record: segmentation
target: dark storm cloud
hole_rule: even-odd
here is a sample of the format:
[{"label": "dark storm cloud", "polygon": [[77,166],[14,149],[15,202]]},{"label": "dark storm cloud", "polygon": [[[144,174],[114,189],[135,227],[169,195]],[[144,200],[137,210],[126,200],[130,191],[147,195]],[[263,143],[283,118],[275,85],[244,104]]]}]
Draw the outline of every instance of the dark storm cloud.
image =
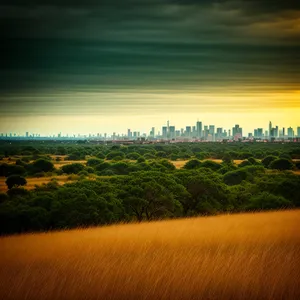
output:
[{"label": "dark storm cloud", "polygon": [[20,100],[8,96],[28,91],[32,94],[42,91],[88,89],[107,90],[149,88],[147,89],[195,90],[204,88],[231,85],[257,88],[264,85],[285,88],[299,84],[300,46],[300,3],[285,1],[222,0],[218,1],[166,0],[97,0],[74,1],[68,0],[23,1],[9,0],[0,2],[0,32],[2,59],[0,75],[1,106],[14,105]]}]

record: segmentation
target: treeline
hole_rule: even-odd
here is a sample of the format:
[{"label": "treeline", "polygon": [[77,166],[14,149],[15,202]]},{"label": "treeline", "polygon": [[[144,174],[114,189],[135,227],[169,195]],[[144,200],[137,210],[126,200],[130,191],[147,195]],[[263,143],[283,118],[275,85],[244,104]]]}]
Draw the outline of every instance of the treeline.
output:
[{"label": "treeline", "polygon": [[[40,231],[125,222],[215,214],[226,212],[235,212],[300,207],[300,176],[291,171],[300,169],[300,163],[292,160],[298,157],[299,148],[289,145],[255,145],[245,145],[241,143],[230,145],[217,144],[149,145],[115,146],[102,146],[83,144],[76,144],[61,146],[54,143],[47,145],[34,144],[28,145],[13,143],[4,151],[5,161],[12,156],[11,151],[15,152],[14,162],[0,162],[0,176],[5,176],[7,185],[9,189],[7,193],[0,193],[0,234],[7,234],[34,231]],[[64,148],[68,159],[76,157],[87,159],[84,163],[78,162],[64,165],[60,168],[55,168],[49,152],[50,147],[56,154],[59,147]],[[52,181],[29,191],[23,188],[28,176],[43,176],[46,174],[53,177]],[[182,170],[176,169],[171,161],[171,156],[187,152],[189,159]],[[63,174],[76,174],[78,181],[59,186],[54,176]],[[232,163],[237,156],[244,161],[238,165]],[[222,158],[221,164],[204,158],[208,158]]]},{"label": "treeline", "polygon": [[201,160],[206,158],[221,159],[226,155],[233,159],[239,159],[243,160],[252,157],[257,159],[261,159],[269,155],[279,156],[284,155],[294,159],[300,159],[300,145],[297,143],[244,143],[240,142],[232,143],[189,143],[167,144],[120,145],[104,145],[94,144],[87,142],[56,142],[52,141],[44,142],[32,141],[16,142],[8,142],[0,141],[0,159],[6,157],[21,155],[27,159],[32,160],[36,160],[42,155],[66,155],[68,160],[83,160],[87,156],[92,156],[102,159],[106,158],[123,159],[137,159],[141,156],[146,159],[165,158],[173,160],[182,159],[189,159],[195,157]]},{"label": "treeline", "polygon": [[31,191],[16,187],[12,188],[6,193],[0,194],[0,234],[7,234],[31,231],[40,231],[106,224],[121,222],[152,220],[166,218],[174,218],[190,216],[215,214],[223,212],[233,212],[300,207],[300,176],[284,172],[279,172],[272,174],[267,173],[264,167],[255,165],[238,168],[234,171],[229,171],[224,174],[218,171],[227,166],[223,166],[217,171],[204,167],[192,169],[161,171],[141,171],[121,176],[119,175],[91,180],[83,179],[60,187],[55,180]]}]

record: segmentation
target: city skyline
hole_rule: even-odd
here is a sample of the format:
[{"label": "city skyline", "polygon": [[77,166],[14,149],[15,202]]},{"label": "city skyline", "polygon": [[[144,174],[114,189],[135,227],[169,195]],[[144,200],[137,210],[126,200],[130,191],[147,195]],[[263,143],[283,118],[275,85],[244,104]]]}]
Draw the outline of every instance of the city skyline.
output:
[{"label": "city skyline", "polygon": [[38,131],[48,135],[62,129],[67,132],[90,132],[97,128],[119,132],[126,127],[134,128],[141,127],[141,131],[145,131],[153,125],[157,127],[166,120],[174,120],[181,127],[200,116],[204,122],[230,128],[232,119],[247,131],[252,130],[251,124],[254,120],[261,128],[266,120],[273,119],[279,125],[296,127],[300,112],[300,64],[300,8],[298,3],[275,1],[223,0],[204,1],[188,0],[105,0],[101,1],[87,0],[82,2],[63,0],[29,0],[26,5],[17,0],[3,0],[1,6],[0,22],[3,28],[9,29],[0,31],[0,37],[3,61],[0,71],[0,129],[9,132]]},{"label": "city skyline", "polygon": [[39,138],[43,137],[54,138],[87,138],[110,139],[114,140],[121,139],[137,139],[141,138],[154,139],[165,139],[169,140],[184,139],[214,141],[225,139],[241,140],[242,139],[271,139],[300,138],[300,125],[295,128],[288,126],[281,127],[269,120],[268,127],[255,127],[251,132],[245,133],[239,123],[229,128],[217,126],[214,124],[206,124],[198,120],[193,124],[187,125],[183,127],[177,127],[168,120],[165,124],[160,127],[151,126],[151,129],[146,132],[136,129],[127,128],[126,133],[122,132],[89,132],[84,134],[64,133],[61,131],[56,134],[44,135],[38,132],[34,132],[26,131],[25,134],[12,132],[0,132],[0,138],[15,138],[19,137],[26,138]]}]

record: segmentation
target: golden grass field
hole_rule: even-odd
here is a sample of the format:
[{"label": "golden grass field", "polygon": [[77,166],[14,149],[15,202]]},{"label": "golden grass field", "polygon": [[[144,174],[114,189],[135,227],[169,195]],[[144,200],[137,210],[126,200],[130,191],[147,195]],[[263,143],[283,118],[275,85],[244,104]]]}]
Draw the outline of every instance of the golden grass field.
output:
[{"label": "golden grass field", "polygon": [[5,237],[0,239],[0,299],[112,299],[242,299],[300,299],[300,210],[249,214],[226,215],[210,217],[125,225],[116,225],[107,227]]}]

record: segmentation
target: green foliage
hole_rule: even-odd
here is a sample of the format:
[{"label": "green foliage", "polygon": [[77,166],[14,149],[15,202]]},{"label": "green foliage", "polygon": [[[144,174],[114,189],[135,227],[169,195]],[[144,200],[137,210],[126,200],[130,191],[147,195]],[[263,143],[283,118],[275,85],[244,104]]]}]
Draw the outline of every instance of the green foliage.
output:
[{"label": "green foliage", "polygon": [[256,210],[275,209],[290,208],[293,206],[291,201],[288,200],[281,196],[277,196],[267,192],[263,192],[259,194],[251,197],[250,199],[250,203],[246,206],[246,209]]},{"label": "green foliage", "polygon": [[105,155],[101,152],[98,152],[94,155],[99,159],[105,159]]},{"label": "green foliage", "polygon": [[294,166],[294,164],[289,160],[284,158],[280,158],[271,162],[269,166],[271,169],[284,170],[291,170]]},{"label": "green foliage", "polygon": [[6,184],[8,188],[8,189],[12,189],[13,187],[17,187],[26,185],[27,183],[26,179],[23,177],[19,175],[13,175],[9,176],[6,180]]},{"label": "green foliage", "polygon": [[33,172],[35,173],[42,172],[48,172],[54,170],[54,166],[52,162],[48,160],[40,158],[32,163]]},{"label": "green foliage", "polygon": [[109,160],[121,160],[125,158],[125,154],[123,152],[119,151],[113,151],[109,152],[106,156],[106,159]]},{"label": "green foliage", "polygon": [[247,166],[251,166],[252,164],[249,160],[245,160],[241,162],[238,166],[240,168],[246,167]]},{"label": "green foliage", "polygon": [[[103,145],[77,141],[65,143],[53,142],[21,142],[15,143],[0,142],[0,155],[11,158],[10,164],[3,161],[0,167],[0,176],[33,174],[41,176],[57,175],[67,172],[71,181],[62,186],[55,180],[37,187],[33,190],[13,187],[5,194],[0,194],[0,234],[90,226],[135,220],[139,221],[166,218],[171,218],[253,210],[300,207],[300,176],[290,172],[274,172],[269,172],[263,168],[278,159],[300,158],[299,143],[200,143],[156,144],[135,144],[126,146],[114,145]],[[48,155],[65,155],[76,160],[88,158],[87,166],[80,164],[66,165],[56,170],[46,167],[50,162]],[[193,157],[183,169],[176,169],[169,159],[184,159]],[[243,158],[247,161],[237,167],[231,160]],[[200,162],[198,159],[224,159],[221,164],[211,161]],[[45,163],[29,163],[30,156],[43,160]],[[106,155],[111,158],[109,162],[103,160]],[[263,159],[262,165],[254,159]],[[132,158],[137,158],[137,162],[129,162]],[[28,158],[21,156],[24,151]],[[84,178],[93,176],[93,180]],[[294,164],[299,169],[299,162]]]},{"label": "green foliage", "polygon": [[89,167],[94,167],[104,162],[102,159],[94,158],[90,158],[92,159],[88,159],[86,165]]},{"label": "green foliage", "polygon": [[0,176],[2,176],[7,177],[11,175],[25,175],[26,173],[26,168],[25,170],[24,166],[19,165],[15,165],[9,164],[3,163],[5,164],[0,164]]},{"label": "green foliage", "polygon": [[277,157],[273,155],[268,155],[270,156],[265,157],[261,162],[265,168],[268,168],[271,162],[272,162],[278,158],[279,157]]},{"label": "green foliage", "polygon": [[215,171],[219,170],[222,166],[220,164],[210,160],[205,160],[207,161],[202,162],[200,167],[203,168],[208,168]]},{"label": "green foliage", "polygon": [[190,160],[185,164],[183,168],[186,169],[196,169],[200,167],[201,166],[201,162],[200,161],[196,159],[191,159],[193,160]]},{"label": "green foliage", "polygon": [[69,174],[77,174],[83,170],[84,169],[84,165],[79,163],[75,163],[71,164],[68,164],[61,167],[63,168],[61,168],[64,173]]},{"label": "green foliage", "polygon": [[245,169],[239,169],[239,170],[227,172],[224,176],[223,179],[224,183],[228,185],[236,185],[240,184],[243,180],[246,180],[249,175]]},{"label": "green foliage", "polygon": [[142,156],[141,156],[137,159],[137,163],[142,163],[146,161],[146,159]]},{"label": "green foliage", "polygon": [[126,156],[127,159],[134,160],[138,160],[136,159],[140,158],[140,154],[136,152],[130,152],[132,153],[128,153]]},{"label": "green foliage", "polygon": [[228,172],[236,170],[238,168],[232,163],[228,163],[230,164],[222,164],[222,166],[218,171],[218,173],[223,174],[223,175],[227,173]]}]

